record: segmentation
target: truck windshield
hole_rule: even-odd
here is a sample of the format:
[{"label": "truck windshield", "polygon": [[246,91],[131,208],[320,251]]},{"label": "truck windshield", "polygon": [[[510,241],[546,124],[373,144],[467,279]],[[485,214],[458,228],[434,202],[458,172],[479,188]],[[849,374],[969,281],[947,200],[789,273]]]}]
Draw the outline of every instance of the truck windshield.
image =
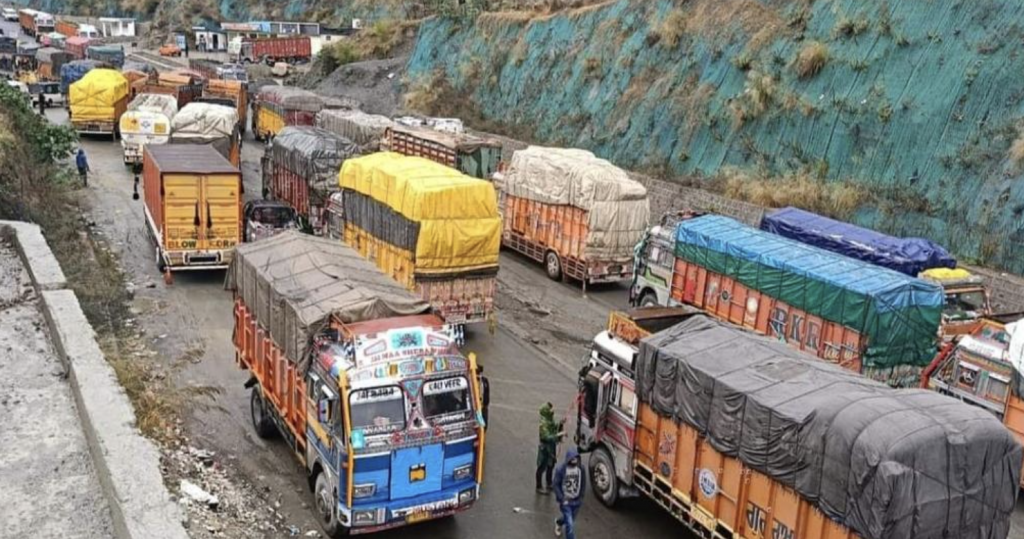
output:
[{"label": "truck windshield", "polygon": [[253,220],[259,223],[271,226],[277,228],[282,228],[292,223],[295,219],[295,212],[291,208],[283,207],[265,207],[263,208],[258,208],[254,211]]},{"label": "truck windshield", "polygon": [[406,409],[404,396],[402,390],[397,386],[376,387],[353,391],[350,397],[350,406],[352,430],[364,430],[368,434],[375,434],[393,432],[404,428],[406,420]]},{"label": "truck windshield", "polygon": [[946,304],[944,310],[945,314],[952,318],[973,318],[982,315],[986,309],[986,298],[984,292],[979,290],[971,290],[951,293],[946,296]]},{"label": "truck windshield", "polygon": [[469,384],[465,377],[460,376],[429,381],[425,384],[423,392],[423,409],[425,417],[430,418],[469,411],[471,407]]}]

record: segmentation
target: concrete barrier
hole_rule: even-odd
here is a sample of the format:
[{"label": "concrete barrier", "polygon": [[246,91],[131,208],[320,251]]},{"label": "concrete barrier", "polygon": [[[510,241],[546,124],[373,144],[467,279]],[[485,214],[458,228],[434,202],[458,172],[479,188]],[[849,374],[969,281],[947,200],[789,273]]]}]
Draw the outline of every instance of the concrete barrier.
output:
[{"label": "concrete barrier", "polygon": [[13,243],[19,253],[42,300],[43,312],[55,347],[66,369],[94,466],[112,515],[115,535],[118,539],[188,539],[180,509],[172,500],[160,473],[160,450],[137,429],[133,407],[97,343],[95,334],[72,290],[66,289],[66,278],[36,225],[0,221],[0,235]]}]

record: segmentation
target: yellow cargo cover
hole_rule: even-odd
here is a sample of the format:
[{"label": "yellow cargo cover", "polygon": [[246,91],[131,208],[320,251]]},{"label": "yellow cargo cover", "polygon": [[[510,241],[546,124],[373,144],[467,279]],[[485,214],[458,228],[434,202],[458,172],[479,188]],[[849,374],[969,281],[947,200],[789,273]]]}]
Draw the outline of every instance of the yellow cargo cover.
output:
[{"label": "yellow cargo cover", "polygon": [[118,103],[127,99],[129,91],[129,85],[127,80],[120,72],[109,69],[92,69],[84,77],[70,86],[69,93],[69,101],[72,120],[84,121],[116,121],[117,112],[125,107],[117,108]]},{"label": "yellow cargo cover", "polygon": [[948,281],[960,281],[970,279],[974,276],[969,271],[959,268],[954,269],[944,268],[932,268],[921,273],[921,277],[939,282]]},{"label": "yellow cargo cover", "polygon": [[498,215],[495,190],[491,183],[464,175],[456,170],[426,159],[385,152],[346,160],[340,174],[340,186],[366,195],[388,206],[409,220],[421,224],[415,254],[416,272],[424,272],[487,267],[497,265],[501,239],[501,221]]}]

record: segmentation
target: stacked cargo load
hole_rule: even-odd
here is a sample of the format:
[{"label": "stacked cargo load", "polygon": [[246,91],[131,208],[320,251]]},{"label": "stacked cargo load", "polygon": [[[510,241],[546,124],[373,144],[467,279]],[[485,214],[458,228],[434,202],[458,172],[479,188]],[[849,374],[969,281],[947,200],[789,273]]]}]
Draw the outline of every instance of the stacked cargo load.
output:
[{"label": "stacked cargo load", "polygon": [[793,207],[786,207],[765,216],[759,227],[763,230],[814,246],[897,271],[904,274],[917,277],[923,271],[934,268],[956,268],[956,259],[943,247],[929,240],[921,238],[897,238],[872,230],[835,220]]},{"label": "stacked cargo load", "polygon": [[91,40],[87,37],[73,36],[68,36],[65,41],[65,49],[70,55],[79,60],[83,60],[86,59],[86,50],[88,47]]},{"label": "stacked cargo load", "polygon": [[70,86],[69,97],[71,123],[74,129],[82,134],[111,134],[116,138],[120,118],[127,108],[129,92],[128,80],[119,72],[109,69],[93,69],[84,75],[81,79]]},{"label": "stacked cargo load", "polygon": [[503,244],[545,264],[550,277],[556,279],[565,276],[587,283],[629,280],[632,274],[634,246],[647,226],[650,212],[646,189],[619,168],[587,151],[572,149],[529,147],[514,154],[507,171],[494,177],[500,192],[504,223]]},{"label": "stacked cargo load", "polygon": [[501,221],[497,211],[494,189],[491,183],[464,175],[448,167],[423,159],[391,153],[379,153],[345,161],[340,176],[341,193],[332,196],[330,232],[355,248],[403,286],[415,291],[430,303],[447,322],[456,324],[488,321],[492,315],[500,245]]},{"label": "stacked cargo load", "polygon": [[129,103],[127,111],[121,116],[120,123],[121,142],[123,153],[123,160],[126,165],[141,165],[144,150],[147,145],[157,145],[169,143],[172,130],[172,122],[178,111],[177,102],[173,96],[157,94],[139,94]]},{"label": "stacked cargo load", "polygon": [[498,171],[498,166],[502,159],[502,146],[500,142],[464,134],[446,133],[423,127],[400,125],[385,128],[384,136],[381,143],[382,149],[411,156],[423,157],[456,169],[467,175],[482,179],[490,179],[493,174]]},{"label": "stacked cargo load", "polygon": [[948,537],[1007,538],[1021,475],[1022,447],[990,413],[924,389],[894,389],[806,357],[786,345],[703,317],[695,317],[641,341],[637,362],[637,396],[641,404],[638,413],[636,473],[653,485],[665,485],[673,498],[684,494],[686,506],[696,506],[699,519],[743,537],[860,537],[864,539],[918,539]]},{"label": "stacked cargo load", "polygon": [[71,61],[73,57],[64,51],[56,48],[49,47],[45,47],[36,51],[37,71],[40,80],[47,81],[57,80],[60,75],[62,66]]},{"label": "stacked cargo load", "polygon": [[81,79],[90,71],[103,66],[103,64],[99,62],[91,60],[73,60],[63,65],[60,69],[60,86],[62,93],[66,93],[70,90],[70,86]]},{"label": "stacked cargo load", "polygon": [[247,129],[248,119],[248,95],[246,85],[244,82],[229,80],[210,79],[206,84],[203,93],[204,96],[224,97],[230,100],[234,103],[239,120],[240,132],[245,133]]},{"label": "stacked cargo load", "polygon": [[796,348],[894,386],[916,385],[922,370],[935,356],[944,291],[932,283],[765,232],[722,216],[710,215],[680,222],[676,230],[675,258],[671,289],[672,301],[697,307],[713,315],[785,341]]},{"label": "stacked cargo load", "polygon": [[287,202],[298,214],[304,227],[320,234],[324,221],[324,212],[331,194],[337,190],[338,172],[346,160],[359,154],[359,148],[349,140],[319,128],[304,126],[282,128],[267,149],[262,160],[264,197]]},{"label": "stacked cargo load", "polygon": [[950,537],[1007,538],[1019,484],[1024,449],[989,412],[927,390],[894,390],[795,351],[785,344],[700,316],[696,316],[641,341],[636,361],[638,412],[634,474],[640,487],[666,506],[683,507],[704,530],[726,530],[738,537],[917,539]]},{"label": "stacked cargo load", "polygon": [[327,130],[352,141],[363,148],[364,153],[371,153],[379,150],[381,141],[387,128],[396,126],[392,120],[384,116],[369,114],[359,110],[330,109],[332,110],[324,110],[317,114],[316,123],[317,127]]},{"label": "stacked cargo load", "polygon": [[103,62],[111,66],[117,67],[119,69],[124,65],[125,59],[125,52],[123,46],[119,45],[91,45],[86,48],[86,58]]},{"label": "stacked cargo load", "polygon": [[236,167],[240,167],[240,155],[241,135],[238,128],[237,114],[234,109],[226,106],[203,103],[189,103],[173,117],[171,143],[204,144],[212,145],[216,150]]},{"label": "stacked cargo load", "polygon": [[272,85],[267,85],[259,89],[255,103],[254,127],[253,132],[257,140],[265,140],[274,136],[283,128],[289,126],[313,126],[317,115],[323,108],[323,100],[314,93],[295,87]]}]

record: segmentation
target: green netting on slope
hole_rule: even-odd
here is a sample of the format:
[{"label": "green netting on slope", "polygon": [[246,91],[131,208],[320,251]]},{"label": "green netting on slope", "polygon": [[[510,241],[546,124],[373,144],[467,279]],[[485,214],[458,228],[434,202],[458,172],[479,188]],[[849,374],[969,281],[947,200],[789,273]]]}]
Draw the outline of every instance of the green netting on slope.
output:
[{"label": "green netting on slope", "polygon": [[[473,25],[438,19],[425,22],[407,69],[410,80],[426,79],[440,71],[461,91],[469,94],[485,116],[532,132],[544,142],[587,148],[626,167],[712,176],[725,167],[751,168],[776,173],[809,168],[826,172],[829,180],[855,181],[877,198],[857,211],[855,222],[899,235],[924,235],[962,255],[1024,273],[1024,184],[1020,169],[1006,158],[1024,108],[1024,58],[1009,44],[1023,38],[1024,3],[1007,0],[924,2],[912,0],[877,2],[778,0],[721,2],[694,0],[683,4],[621,0],[605,7],[528,20],[506,15],[484,15]],[[830,58],[818,75],[800,79],[792,61],[811,40],[826,45]],[[754,25],[741,12],[722,14],[730,5],[747,11],[762,6]],[[685,29],[673,46],[670,21]]]},{"label": "green netting on slope", "polygon": [[862,363],[866,368],[924,367],[934,358],[940,318],[944,299],[941,286],[753,228],[726,217],[711,215],[679,223],[676,239],[676,256],[700,265],[711,271],[734,278],[746,286],[814,315],[856,330],[868,339]]}]

